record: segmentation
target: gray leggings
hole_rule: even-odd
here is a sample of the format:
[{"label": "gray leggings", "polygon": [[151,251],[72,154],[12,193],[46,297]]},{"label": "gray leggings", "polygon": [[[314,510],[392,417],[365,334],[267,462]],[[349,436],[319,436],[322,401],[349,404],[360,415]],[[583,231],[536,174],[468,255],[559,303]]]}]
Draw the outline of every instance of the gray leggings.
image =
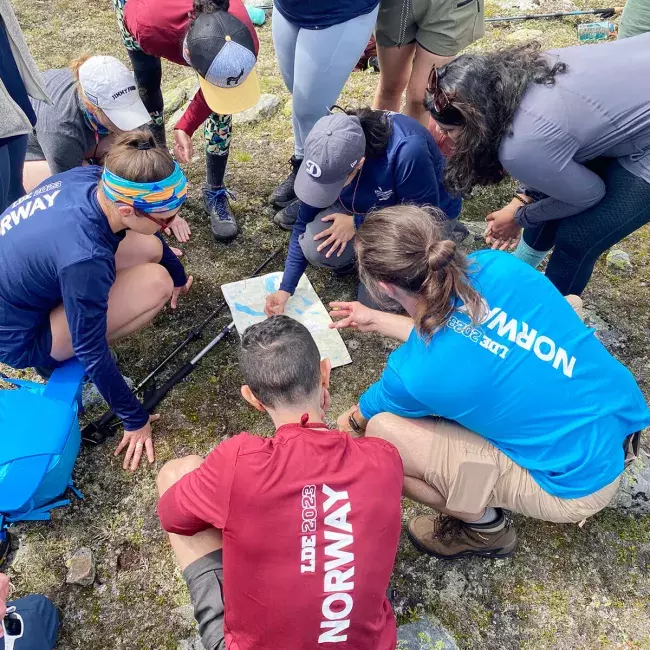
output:
[{"label": "gray leggings", "polygon": [[272,18],[272,28],[275,51],[285,84],[293,97],[293,125],[296,158],[302,158],[304,154],[304,141],[314,125],[336,101],[348,78],[365,48],[376,22],[378,7],[366,14],[329,28],[316,30],[300,28],[286,20],[274,6]]}]

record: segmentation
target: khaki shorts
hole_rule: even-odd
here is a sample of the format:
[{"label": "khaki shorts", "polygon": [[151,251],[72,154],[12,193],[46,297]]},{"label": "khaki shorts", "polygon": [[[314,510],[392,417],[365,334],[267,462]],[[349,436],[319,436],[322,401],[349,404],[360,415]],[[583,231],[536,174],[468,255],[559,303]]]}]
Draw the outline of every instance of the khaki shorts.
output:
[{"label": "khaki shorts", "polygon": [[538,485],[527,470],[518,465],[489,442],[458,424],[436,417],[435,422],[436,435],[432,436],[432,445],[424,479],[445,498],[447,508],[451,511],[462,513],[481,513],[486,506],[503,508],[542,520],[560,523],[579,522],[599,512],[610,502],[618,488],[620,477],[602,489],[588,496],[576,499],[564,499],[552,496]]},{"label": "khaki shorts", "polygon": [[470,44],[484,35],[484,0],[381,0],[376,29],[376,39],[378,46],[391,47],[417,42],[429,52],[442,56],[454,56]]}]

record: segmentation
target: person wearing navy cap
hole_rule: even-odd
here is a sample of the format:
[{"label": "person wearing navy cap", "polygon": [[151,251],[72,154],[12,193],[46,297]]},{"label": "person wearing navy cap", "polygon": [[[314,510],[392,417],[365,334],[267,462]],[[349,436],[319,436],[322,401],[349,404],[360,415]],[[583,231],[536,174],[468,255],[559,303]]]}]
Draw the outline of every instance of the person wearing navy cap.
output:
[{"label": "person wearing navy cap", "polygon": [[[287,229],[293,229],[282,282],[279,290],[267,296],[266,314],[282,313],[308,264],[329,268],[339,276],[353,270],[355,261],[353,238],[370,210],[403,203],[440,207],[445,216],[444,231],[449,238],[454,228],[461,206],[461,199],[452,197],[441,183],[445,160],[427,129],[412,118],[401,114],[365,109],[336,113],[320,118],[305,141],[305,160],[298,173],[295,184],[295,190],[299,200],[276,215],[276,223]],[[365,290],[360,286],[360,300],[367,301]]]}]

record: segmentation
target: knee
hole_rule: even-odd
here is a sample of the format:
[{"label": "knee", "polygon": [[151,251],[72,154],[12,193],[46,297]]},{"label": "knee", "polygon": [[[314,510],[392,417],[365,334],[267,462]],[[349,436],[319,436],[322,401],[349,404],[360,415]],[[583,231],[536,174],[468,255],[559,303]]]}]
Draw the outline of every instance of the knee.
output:
[{"label": "knee", "polygon": [[392,436],[391,432],[395,429],[401,418],[391,413],[383,412],[372,417],[368,423],[366,429],[366,434],[367,436],[380,438],[386,440],[390,440]]},{"label": "knee", "polygon": [[318,242],[313,241],[313,238],[306,233],[300,242],[300,246],[307,261],[313,266],[319,267],[323,266],[324,255],[317,251]]},{"label": "knee", "polygon": [[143,246],[143,255],[145,262],[148,262],[158,264],[162,258],[163,252],[163,242],[156,236],[147,237],[146,242]]},{"label": "knee", "polygon": [[144,265],[143,272],[146,272],[146,294],[150,299],[153,305],[164,305],[170,299],[174,287],[172,279],[167,270],[159,264],[151,264]]},{"label": "knee", "polygon": [[164,464],[159,472],[157,478],[157,486],[159,495],[161,495],[168,489],[185,475],[198,468],[203,463],[203,457],[196,455],[188,456],[171,460]]}]

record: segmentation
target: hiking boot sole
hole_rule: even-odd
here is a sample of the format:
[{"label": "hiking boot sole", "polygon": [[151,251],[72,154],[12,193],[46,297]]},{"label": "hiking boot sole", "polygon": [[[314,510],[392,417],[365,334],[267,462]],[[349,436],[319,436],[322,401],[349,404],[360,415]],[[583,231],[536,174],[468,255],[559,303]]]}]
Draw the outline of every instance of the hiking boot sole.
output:
[{"label": "hiking boot sole", "polygon": [[288,206],[295,201],[297,197],[294,195],[291,199],[282,201],[274,200],[276,199],[271,199],[271,205],[277,208],[282,209]]},{"label": "hiking boot sole", "polygon": [[218,236],[213,233],[212,234],[213,240],[217,243],[228,243],[236,239],[239,233],[238,232],[234,234],[235,235],[225,237],[221,236]]},{"label": "hiking boot sole", "polygon": [[482,551],[480,550],[468,550],[457,553],[453,555],[444,555],[435,552],[422,545],[419,541],[411,532],[407,530],[408,537],[415,548],[421,552],[439,559],[451,560],[466,557],[475,556],[493,559],[502,559],[512,556],[516,550],[516,539],[511,549],[494,549]]}]

